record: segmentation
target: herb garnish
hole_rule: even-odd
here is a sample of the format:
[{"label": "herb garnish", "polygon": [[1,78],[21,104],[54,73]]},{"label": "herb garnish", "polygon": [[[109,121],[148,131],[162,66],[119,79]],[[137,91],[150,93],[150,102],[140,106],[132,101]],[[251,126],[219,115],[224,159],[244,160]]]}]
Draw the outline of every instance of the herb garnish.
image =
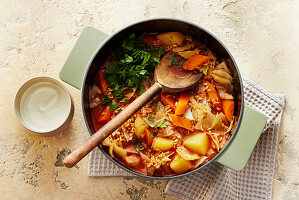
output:
[{"label": "herb garnish", "polygon": [[170,60],[173,58],[174,58],[175,54],[170,54],[170,56],[169,54],[167,58]]},{"label": "herb garnish", "polygon": [[154,103],[154,106],[157,111],[158,109],[159,111],[160,107],[158,104]]},{"label": "herb garnish", "polygon": [[161,120],[158,124],[155,125],[156,130],[159,126],[161,128],[165,128],[167,124],[167,123],[164,118],[162,122]]},{"label": "herb garnish", "polygon": [[110,107],[110,111],[113,111],[117,109],[118,108],[118,104],[106,95],[105,95],[103,100],[100,102],[103,104],[108,104]]},{"label": "herb garnish", "polygon": [[123,98],[121,101],[120,99],[120,103],[126,102],[125,101],[129,98],[124,97],[126,98]]},{"label": "herb garnish", "polygon": [[176,59],[175,59],[173,59],[171,63],[171,65],[179,64],[178,63]]},{"label": "herb garnish", "polygon": [[143,94],[146,90],[144,89],[144,85],[142,84],[141,83],[140,88],[139,95]]},{"label": "herb garnish", "polygon": [[[122,98],[122,92],[121,87],[128,87],[132,88],[135,87],[139,87],[142,81],[147,78],[148,75],[152,75],[155,67],[157,63],[160,63],[160,58],[156,57],[149,52],[144,50],[141,43],[143,36],[136,38],[135,34],[131,34],[127,39],[123,40],[120,51],[117,51],[117,55],[118,61],[110,61],[111,66],[106,69],[106,79],[113,91],[114,98]],[[150,46],[150,49],[154,49],[155,47]]]},{"label": "herb garnish", "polygon": [[154,119],[152,115],[148,118],[149,121],[153,121],[154,123]]},{"label": "herb garnish", "polygon": [[155,137],[153,133],[151,132],[150,138],[154,138]]},{"label": "herb garnish", "polygon": [[136,139],[135,142],[135,144],[138,150],[142,150],[143,148],[143,147],[140,142],[140,140]]}]

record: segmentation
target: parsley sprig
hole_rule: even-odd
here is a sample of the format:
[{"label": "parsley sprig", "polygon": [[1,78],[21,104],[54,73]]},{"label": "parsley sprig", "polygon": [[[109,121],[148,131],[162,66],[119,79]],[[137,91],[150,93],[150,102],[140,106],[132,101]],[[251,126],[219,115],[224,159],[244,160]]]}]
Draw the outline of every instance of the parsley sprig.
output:
[{"label": "parsley sprig", "polygon": [[[134,33],[122,42],[121,48],[118,52],[113,54],[114,58],[117,61],[112,61],[110,66],[106,70],[106,79],[110,86],[113,90],[113,94],[114,98],[123,98],[122,93],[121,87],[129,87],[131,88],[140,86],[143,80],[145,80],[148,76],[153,74],[156,64],[160,62],[160,58],[156,57],[149,52],[144,50],[144,47],[142,47],[141,43],[143,36],[137,38]],[[140,87],[140,93],[145,92],[144,88]],[[163,51],[160,48],[159,51]]]}]

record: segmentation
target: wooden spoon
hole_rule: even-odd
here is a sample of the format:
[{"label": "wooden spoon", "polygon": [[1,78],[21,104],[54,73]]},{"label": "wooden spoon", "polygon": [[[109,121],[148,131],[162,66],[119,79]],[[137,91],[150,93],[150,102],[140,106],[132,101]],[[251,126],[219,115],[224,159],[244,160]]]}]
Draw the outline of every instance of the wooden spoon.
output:
[{"label": "wooden spoon", "polygon": [[85,141],[76,149],[63,160],[64,165],[69,168],[73,167],[93,149],[117,129],[132,116],[145,105],[162,91],[170,93],[173,92],[180,92],[189,89],[197,83],[202,78],[202,73],[189,73],[183,77],[170,72],[169,66],[171,61],[167,58],[170,53],[169,51],[161,60],[161,63],[156,66],[154,74],[155,82],[153,85],[140,96],[130,104],[122,111],[102,127]]}]

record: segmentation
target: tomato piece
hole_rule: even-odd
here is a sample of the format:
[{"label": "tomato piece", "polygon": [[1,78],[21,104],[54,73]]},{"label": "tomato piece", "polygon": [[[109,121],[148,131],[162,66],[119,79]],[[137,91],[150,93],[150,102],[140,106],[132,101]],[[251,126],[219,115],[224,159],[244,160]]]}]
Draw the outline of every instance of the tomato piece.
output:
[{"label": "tomato piece", "polygon": [[106,80],[105,77],[105,70],[103,69],[99,70],[98,69],[99,83],[100,87],[103,93],[105,93],[107,91],[109,84]]},{"label": "tomato piece", "polygon": [[98,123],[103,123],[107,122],[111,119],[112,113],[110,110],[110,106],[108,105],[106,106],[105,107],[98,117],[97,120]]},{"label": "tomato piece", "polygon": [[156,37],[156,36],[152,34],[147,34],[149,35],[145,35],[143,39],[143,44],[147,45],[148,46],[152,45],[157,46],[158,46],[162,45],[161,41],[157,38]]}]

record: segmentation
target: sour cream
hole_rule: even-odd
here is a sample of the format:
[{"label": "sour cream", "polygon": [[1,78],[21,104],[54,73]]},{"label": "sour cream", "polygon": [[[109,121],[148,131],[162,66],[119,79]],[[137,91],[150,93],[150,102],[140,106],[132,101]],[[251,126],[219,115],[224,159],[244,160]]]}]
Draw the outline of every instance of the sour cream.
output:
[{"label": "sour cream", "polygon": [[71,105],[70,97],[62,88],[50,82],[42,81],[34,84],[27,88],[23,94],[20,101],[20,114],[26,126],[30,129],[36,132],[47,132],[55,130],[63,124],[69,116]]}]

